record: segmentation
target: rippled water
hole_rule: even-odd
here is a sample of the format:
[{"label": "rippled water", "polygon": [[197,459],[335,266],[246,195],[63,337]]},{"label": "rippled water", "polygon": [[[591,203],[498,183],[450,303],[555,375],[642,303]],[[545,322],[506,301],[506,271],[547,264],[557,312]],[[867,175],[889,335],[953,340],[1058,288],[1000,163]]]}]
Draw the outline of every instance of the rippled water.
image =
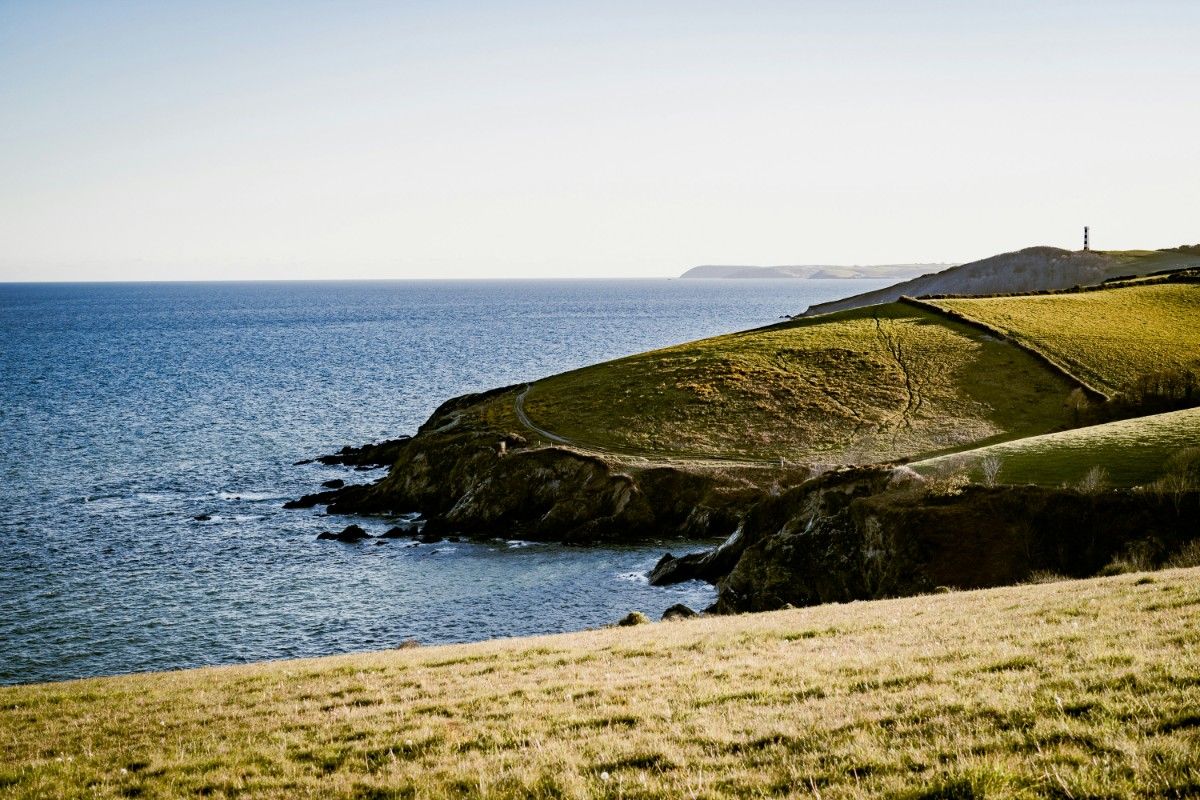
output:
[{"label": "rippled water", "polygon": [[499,541],[412,546],[403,541],[351,545],[315,540],[316,533],[346,524],[314,510],[285,511],[280,504],[332,477],[364,480],[364,473],[292,462],[339,448],[413,431],[443,399],[670,343],[765,324],[817,302],[882,286],[878,281],[578,281],[0,285],[0,684],[386,648],[410,638],[430,644],[570,630],[610,623],[634,607],[656,616],[676,601],[702,608],[714,598],[708,585],[649,588],[643,576],[665,549],[687,550],[689,543],[657,543],[625,548],[572,548]]}]

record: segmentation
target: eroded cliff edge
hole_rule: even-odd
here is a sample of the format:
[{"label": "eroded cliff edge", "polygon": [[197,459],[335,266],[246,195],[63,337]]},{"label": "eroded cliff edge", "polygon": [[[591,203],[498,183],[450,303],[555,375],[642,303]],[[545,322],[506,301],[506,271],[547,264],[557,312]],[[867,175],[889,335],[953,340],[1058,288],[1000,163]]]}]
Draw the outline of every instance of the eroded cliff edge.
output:
[{"label": "eroded cliff edge", "polygon": [[679,557],[665,556],[650,577],[657,584],[697,578],[717,584],[719,613],[909,595],[945,587],[974,588],[1020,582],[1041,571],[1080,577],[1097,573],[1116,558],[1132,556],[1156,564],[1200,533],[1200,503],[1195,492],[1172,496],[1137,490],[1094,492],[1026,486],[988,487],[926,481],[902,466],[883,465],[825,470],[760,463],[706,461],[657,463],[611,454],[591,453],[544,441],[523,429],[512,412],[518,386],[451,399],[436,410],[415,436],[333,456],[353,465],[391,462],[387,475],[374,483],[347,486],[307,496],[289,506],[326,505],[332,514],[422,513],[427,533],[507,537],[585,544],[676,538],[725,540],[709,551]]},{"label": "eroded cliff edge", "polygon": [[291,506],[322,504],[333,514],[375,514],[420,512],[426,520],[425,530],[446,533],[512,537],[583,544],[677,537],[701,539],[729,536],[749,508],[772,492],[778,493],[809,478],[808,468],[780,469],[776,466],[729,463],[661,464],[592,453],[538,440],[534,433],[516,433],[520,426],[511,413],[517,387],[506,388],[455,398],[440,406],[411,439],[395,441],[390,472],[376,483],[350,486],[307,496]]}]

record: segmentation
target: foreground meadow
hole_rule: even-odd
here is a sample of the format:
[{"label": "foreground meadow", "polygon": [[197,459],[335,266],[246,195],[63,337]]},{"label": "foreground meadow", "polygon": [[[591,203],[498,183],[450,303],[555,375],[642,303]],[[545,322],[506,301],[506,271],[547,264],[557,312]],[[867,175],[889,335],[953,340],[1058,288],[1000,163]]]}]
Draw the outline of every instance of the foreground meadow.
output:
[{"label": "foreground meadow", "polygon": [[549,637],[0,689],[0,796],[9,797],[664,797],[1186,797],[1200,790],[1200,568],[648,625]]}]

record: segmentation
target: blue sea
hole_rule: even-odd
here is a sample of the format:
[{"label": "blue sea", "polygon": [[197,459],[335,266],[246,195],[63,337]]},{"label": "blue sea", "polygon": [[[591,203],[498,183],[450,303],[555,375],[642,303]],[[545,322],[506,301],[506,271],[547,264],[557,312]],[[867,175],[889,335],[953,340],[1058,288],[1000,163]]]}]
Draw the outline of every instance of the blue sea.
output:
[{"label": "blue sea", "polygon": [[[430,644],[576,630],[608,624],[635,608],[655,617],[675,602],[701,609],[714,599],[713,588],[699,582],[661,589],[648,586],[644,575],[663,552],[696,549],[701,543],[654,542],[632,547],[565,547],[486,538],[470,543],[348,545],[315,539],[348,523],[315,510],[283,510],[283,501],[317,489],[326,479],[371,480],[383,474],[294,462],[354,445],[413,432],[437,405],[451,396],[521,381],[672,343],[767,324],[814,303],[885,285],[869,280],[770,281],[580,280],[98,284],[0,284],[0,684],[384,649],[409,640]],[[363,522],[371,530],[388,527],[387,519]]]}]

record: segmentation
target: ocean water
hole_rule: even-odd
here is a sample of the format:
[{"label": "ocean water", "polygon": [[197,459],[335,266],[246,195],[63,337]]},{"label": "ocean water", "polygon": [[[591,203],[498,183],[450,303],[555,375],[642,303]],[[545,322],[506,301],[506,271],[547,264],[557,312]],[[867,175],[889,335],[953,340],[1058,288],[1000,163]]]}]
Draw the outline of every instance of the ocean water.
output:
[{"label": "ocean water", "polygon": [[[417,546],[400,540],[349,545],[314,538],[351,520],[280,506],[328,479],[371,480],[382,473],[293,463],[340,448],[411,432],[447,397],[525,380],[662,345],[765,324],[817,302],[879,287],[883,281],[646,281],[346,282],[170,284],[0,284],[0,684],[380,649],[412,639],[427,644],[574,630],[610,623],[634,608],[655,616],[678,601],[699,609],[714,599],[712,587],[698,583],[654,589],[643,576],[663,552],[695,549],[699,543],[656,542],[630,547],[564,547],[497,540]],[[387,520],[367,520],[368,530],[386,528]]]}]

